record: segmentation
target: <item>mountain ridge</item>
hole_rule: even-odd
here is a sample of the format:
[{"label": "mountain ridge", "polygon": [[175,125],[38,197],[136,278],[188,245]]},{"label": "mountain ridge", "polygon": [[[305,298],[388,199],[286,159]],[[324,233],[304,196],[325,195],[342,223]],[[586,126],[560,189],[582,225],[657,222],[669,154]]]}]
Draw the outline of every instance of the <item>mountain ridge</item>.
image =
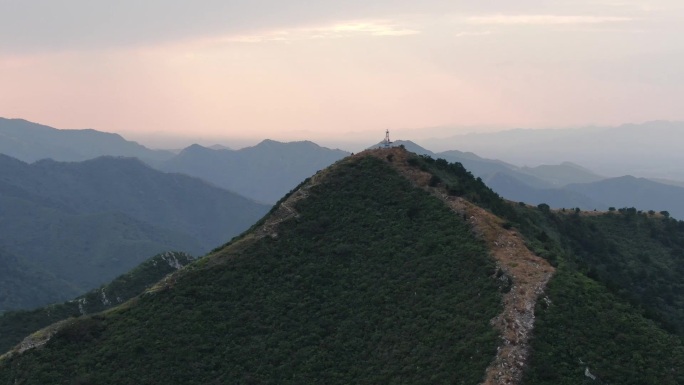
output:
[{"label": "mountain ridge", "polygon": [[[684,347],[680,333],[663,329],[661,319],[684,325],[684,316],[675,311],[684,294],[669,271],[682,269],[676,256],[677,247],[684,245],[684,222],[627,209],[612,213],[554,212],[546,206],[534,207],[505,201],[461,165],[425,156],[411,155],[397,148],[352,156],[314,175],[281,199],[268,216],[231,242],[164,279],[137,299],[104,313],[62,323],[44,346],[4,356],[0,361],[0,380],[31,383],[60,382],[61,378],[96,383],[223,383],[227,381],[297,383],[324,382],[329,384],[366,382],[455,383],[577,384],[590,373],[601,383],[675,384],[684,380]],[[659,274],[660,280],[641,280],[638,274]],[[641,255],[648,248],[653,255]]]},{"label": "mountain ridge", "polygon": [[516,129],[492,133],[476,133],[425,141],[431,146],[438,148],[457,144],[460,149],[474,152],[482,156],[504,159],[517,164],[537,165],[557,161],[559,158],[590,167],[594,172],[611,177],[627,174],[636,174],[643,177],[684,180],[684,174],[678,166],[683,161],[678,143],[684,141],[684,121],[651,121],[638,124],[626,124],[610,127],[587,127],[556,129]]},{"label": "mountain ridge", "polygon": [[[197,255],[212,249],[231,237],[240,233],[267,212],[269,207],[213,186],[201,180],[178,174],[165,174],[152,168],[136,158],[103,157],[81,162],[58,162],[50,159],[28,164],[5,155],[0,155],[0,210],[4,213],[0,218],[0,247],[73,286],[76,291],[66,291],[60,295],[46,291],[42,302],[24,303],[23,307],[39,306],[57,300],[65,300],[100,285],[135,266],[150,255],[169,250],[180,250]],[[0,311],[16,308],[0,306]]]},{"label": "mountain ridge", "polygon": [[161,164],[159,168],[164,171],[181,173],[201,178],[215,185],[262,202],[274,203],[284,194],[296,186],[298,182],[349,154],[345,151],[328,149],[309,141],[283,143],[267,139],[254,146],[235,150],[226,149],[215,150],[195,144],[184,149],[176,156]]},{"label": "mountain ridge", "polygon": [[126,140],[120,134],[102,132],[94,129],[62,130],[45,125],[35,123],[22,119],[12,119],[0,118],[0,134],[5,138],[0,143],[0,152],[29,163],[46,158],[52,158],[59,161],[80,161],[104,155],[137,157],[153,164],[170,158],[174,153],[162,150],[152,150],[135,142]]},{"label": "mountain ridge", "polygon": [[[496,338],[489,323],[497,308],[496,282],[487,278],[493,266],[477,242],[467,243],[459,242],[448,233],[472,238],[465,224],[440,203],[421,190],[411,189],[408,181],[394,174],[387,174],[383,182],[388,188],[384,194],[378,191],[373,175],[387,167],[380,160],[371,160],[356,166],[354,162],[336,169],[335,173],[345,180],[327,178],[325,170],[313,177],[314,184],[293,191],[269,217],[254,227],[267,230],[258,233],[253,231],[246,233],[226,246],[173,274],[152,289],[135,303],[111,310],[105,314],[62,325],[47,344],[40,348],[42,352],[67,335],[78,335],[86,323],[94,326],[111,317],[112,322],[142,310],[141,304],[160,301],[171,304],[172,298],[190,288],[187,283],[197,280],[226,283],[208,291],[201,290],[195,293],[215,304],[200,311],[215,309],[201,317],[212,321],[226,305],[233,309],[228,313],[253,318],[248,322],[232,316],[224,321],[236,326],[226,329],[225,324],[214,324],[213,329],[221,333],[230,333],[231,337],[222,341],[233,341],[241,345],[247,343],[239,330],[267,327],[271,316],[289,314],[290,327],[282,329],[278,334],[300,330],[313,333],[308,338],[290,341],[303,348],[292,351],[269,348],[269,360],[274,362],[273,370],[279,371],[285,383],[299,383],[315,379],[304,371],[288,369],[289,365],[281,366],[276,362],[291,362],[296,368],[313,359],[309,365],[330,367],[332,358],[337,356],[335,366],[346,369],[324,376],[335,384],[363,373],[372,374],[379,380],[383,378],[399,378],[395,369],[377,371],[385,362],[404,361],[417,337],[401,330],[432,334],[430,346],[437,344],[447,349],[446,357],[457,351],[467,351],[471,359],[458,365],[463,368],[479,367],[483,372],[495,350]],[[397,244],[383,232],[365,231],[368,236],[361,240],[347,233],[349,223],[364,223],[380,231],[374,215],[368,216],[367,212],[380,213],[390,217],[403,218],[408,214],[391,209],[381,197],[391,198],[388,194],[395,191],[400,194],[392,197],[400,202],[412,202],[415,206],[411,221],[395,221],[393,231],[406,235],[407,239],[420,239],[422,232],[415,231],[434,222],[435,208],[451,225],[441,231],[447,239],[416,242],[419,248],[447,248],[434,257],[414,252],[401,258],[402,265],[388,263],[400,256]],[[348,197],[349,191],[356,191],[363,210],[353,210],[340,206],[336,209],[343,214],[334,221],[326,221],[327,230],[344,238],[347,246],[335,247],[333,253],[319,259],[315,251],[326,244],[316,223],[324,219],[317,215],[322,207],[330,207],[338,199]],[[477,303],[491,303],[491,307],[483,308],[471,317],[451,318],[452,324],[435,318],[430,321],[432,328],[417,327],[427,321],[429,308],[422,310],[414,305],[420,303],[433,303],[439,314],[449,315],[448,308],[461,301],[473,304],[472,309],[478,309]],[[442,328],[461,330],[481,330],[487,334],[476,342],[468,335],[447,338],[459,346],[440,343],[435,332]],[[426,346],[409,355],[418,355],[423,364],[437,369],[433,376],[445,376],[456,368],[437,367],[431,351]],[[254,279],[268,285],[278,283],[280,290],[266,291],[280,299],[260,300],[261,289],[242,291],[241,286]],[[178,372],[174,380],[185,383],[203,382],[212,377],[211,371]],[[177,355],[167,355],[165,369],[154,367],[155,377],[167,378],[178,367],[167,362],[175,362]],[[379,241],[388,247],[382,255],[365,254],[365,246]],[[359,366],[357,354],[340,354],[351,347],[365,351],[367,365]],[[410,274],[431,284],[421,288],[395,274]],[[218,373],[212,378],[235,378],[247,380],[244,376],[264,378],[261,373],[241,373],[234,377]],[[250,367],[258,363],[248,353],[231,357]],[[274,227],[276,234],[267,229],[279,219],[279,211],[294,218],[280,222],[288,225]],[[193,351],[197,348],[214,350],[201,337],[187,347]],[[288,258],[272,247],[279,244],[295,247]],[[375,303],[375,312],[355,315],[369,300]],[[376,334],[374,344],[362,337],[366,329],[384,331]],[[473,380],[482,376],[481,371],[468,369],[459,373]],[[411,368],[401,376],[419,379],[422,375]],[[151,382],[149,374],[135,374],[136,381]],[[163,344],[182,335],[178,333],[165,333],[167,337]],[[362,295],[352,295],[348,291],[373,294],[367,301]],[[476,274],[478,285],[464,279],[471,274]],[[407,295],[397,297],[388,287],[394,287]],[[36,382],[47,377],[34,371],[32,377]],[[451,258],[447,251],[460,250],[458,259]],[[463,285],[464,290],[433,290]],[[310,264],[327,259],[320,270]],[[205,365],[214,365],[212,355],[206,355]],[[262,307],[262,303],[271,303],[276,308],[272,311]],[[184,317],[184,311],[171,313],[171,318]],[[34,349],[22,352],[19,357],[32,356]],[[254,268],[260,269],[265,276],[249,273]],[[157,327],[164,328],[170,326],[171,320],[166,320]],[[342,308],[329,307],[332,303],[349,304]],[[104,375],[92,372],[95,382],[108,382],[95,379]],[[372,189],[376,193],[372,200],[365,201]],[[115,332],[115,327],[104,328],[103,333]],[[145,317],[151,325],[157,325],[156,319]],[[339,317],[348,320],[340,325],[334,320]],[[310,315],[307,308],[319,312],[320,316]],[[130,383],[120,375],[117,383]],[[320,338],[325,342],[321,349],[316,341]],[[290,306],[293,300],[306,306]],[[248,310],[256,304],[261,311]],[[310,349],[316,349],[321,353],[312,355]],[[348,332],[359,337],[345,338]],[[296,200],[303,192],[307,198]],[[288,261],[293,258],[297,262],[291,266]],[[155,361],[148,359],[143,361],[152,365]],[[348,179],[356,181],[353,189]],[[296,235],[297,242],[287,241]],[[414,267],[407,271],[402,264]],[[14,359],[12,354],[3,361]],[[423,319],[418,323],[406,321]],[[296,272],[290,269],[300,265]],[[243,303],[243,294],[249,301]],[[272,345],[263,339],[266,347]],[[134,345],[137,337],[130,340]],[[312,290],[320,286],[323,290]]]}]

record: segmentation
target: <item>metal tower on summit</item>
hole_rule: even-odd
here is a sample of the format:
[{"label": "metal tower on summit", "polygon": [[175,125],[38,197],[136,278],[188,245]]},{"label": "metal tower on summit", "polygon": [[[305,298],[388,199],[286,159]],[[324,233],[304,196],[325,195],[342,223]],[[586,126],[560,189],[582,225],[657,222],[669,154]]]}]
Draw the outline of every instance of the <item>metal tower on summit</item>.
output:
[{"label": "metal tower on summit", "polygon": [[390,139],[389,132],[389,130],[386,130],[386,136],[383,142],[383,147],[386,148],[390,148],[392,143]]}]

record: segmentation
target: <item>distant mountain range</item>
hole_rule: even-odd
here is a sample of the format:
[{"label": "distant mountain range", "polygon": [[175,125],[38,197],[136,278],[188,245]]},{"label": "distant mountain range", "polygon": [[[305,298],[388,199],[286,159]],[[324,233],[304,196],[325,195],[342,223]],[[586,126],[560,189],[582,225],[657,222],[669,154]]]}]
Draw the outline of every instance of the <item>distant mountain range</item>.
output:
[{"label": "distant mountain range", "polygon": [[18,119],[0,119],[0,154],[5,154],[29,163],[48,158],[58,161],[81,161],[105,155],[135,157],[162,171],[177,172],[201,178],[218,186],[255,200],[272,204],[306,178],[349,154],[345,151],[328,149],[307,141],[286,143],[266,139],[256,146],[235,150],[219,145],[204,147],[196,144],[179,151],[151,150],[135,142],[128,141],[118,135],[91,130],[62,130]]},{"label": "distant mountain range", "polygon": [[[684,223],[662,215],[627,210],[605,213],[571,211],[559,212],[503,200],[461,165],[419,156],[399,148],[365,151],[338,162],[302,183],[250,231],[166,277],[143,294],[98,314],[83,314],[71,304],[71,313],[78,317],[64,319],[32,334],[0,357],[0,383],[5,384],[286,384],[523,384],[684,384],[684,259]],[[99,305],[114,296],[107,289],[91,293],[87,301]],[[0,321],[0,330],[19,335],[22,331]],[[12,313],[34,322],[33,313]]]},{"label": "distant mountain range", "polygon": [[[545,203],[558,208],[606,209],[611,206],[632,206],[646,210],[666,210],[678,217],[684,217],[684,209],[676,200],[662,197],[680,194],[680,190],[664,187],[670,185],[682,188],[684,182],[664,179],[652,179],[656,184],[634,177],[629,183],[607,182],[594,188],[592,184],[608,178],[577,164],[590,164],[609,173],[627,169],[623,174],[636,175],[657,163],[670,160],[658,175],[676,176],[681,169],[680,151],[674,151],[679,135],[684,135],[684,124],[668,122],[652,122],[641,125],[629,125],[613,128],[591,128],[568,130],[514,130],[491,134],[470,134],[440,141],[439,146],[452,142],[453,146],[464,149],[476,148],[486,155],[499,151],[511,157],[500,157],[515,160],[548,160],[549,164],[527,167],[479,156],[474,153],[455,150],[433,152],[410,141],[397,141],[394,145],[403,145],[410,151],[460,163],[505,198],[534,204]],[[72,160],[78,153],[80,158],[103,155],[129,155],[136,156],[162,171],[177,172],[201,178],[213,184],[261,202],[273,203],[304,179],[345,156],[347,152],[321,147],[311,142],[281,143],[267,139],[255,146],[234,150],[218,145],[207,147],[192,145],[178,152],[151,150],[113,134],[99,133],[93,130],[59,130],[21,120],[1,119],[0,135],[11,140],[0,142],[0,150],[24,154],[22,160],[30,161],[51,156],[58,160]],[[620,168],[606,167],[611,161]],[[560,159],[576,160],[554,164]],[[663,208],[664,201],[673,206]],[[611,192],[610,186],[620,190]],[[665,141],[656,137],[674,139]]]},{"label": "distant mountain range", "polygon": [[[79,293],[108,281],[136,265],[149,256],[168,250],[186,251],[196,255],[202,254],[220,245],[246,229],[265,214],[270,206],[261,204],[188,176],[160,172],[133,158],[102,157],[82,162],[60,162],[45,160],[30,164],[0,154],[0,247],[30,265],[46,271],[75,288]],[[31,302],[35,306],[54,301],[55,293],[44,293],[43,301]],[[65,299],[74,296],[75,292],[61,290],[58,298]]]},{"label": "distant mountain range", "polygon": [[497,193],[506,199],[535,205],[545,203],[554,208],[580,208],[586,210],[606,210],[610,207],[634,207],[640,210],[668,211],[675,218],[684,218],[684,187],[658,182],[644,178],[628,176],[609,178],[602,177],[585,168],[570,162],[564,162],[558,165],[543,165],[535,167],[520,167],[500,161],[482,158],[474,154],[457,151],[450,151],[435,153],[409,141],[396,141],[394,145],[403,145],[407,150],[423,155],[444,159],[450,162],[459,162],[474,175],[480,178]]},{"label": "distant mountain range", "polygon": [[411,141],[400,141],[393,142],[395,146],[403,146],[410,151],[422,155],[427,155],[434,158],[441,158],[451,162],[458,162],[476,176],[486,181],[495,176],[501,174],[510,176],[532,188],[547,188],[560,187],[572,183],[582,183],[598,181],[604,178],[583,167],[569,162],[565,162],[558,165],[544,165],[536,167],[520,167],[502,161],[483,158],[473,153],[453,150],[435,153],[422,147]]},{"label": "distant mountain range", "polygon": [[234,192],[262,202],[274,203],[303,180],[349,154],[344,151],[325,148],[308,141],[284,143],[271,140],[265,140],[257,145],[238,150],[222,149],[213,149],[197,145],[193,145],[183,150],[176,156],[162,163],[159,167],[163,171],[178,172],[198,177]]},{"label": "distant mountain range", "polygon": [[148,163],[153,164],[169,159],[174,156],[173,152],[162,150],[152,150],[135,142],[125,140],[120,135],[98,131],[92,129],[72,130],[61,130],[20,119],[12,119],[0,118],[0,153],[30,163],[43,159],[51,159],[59,161],[82,161],[105,155],[135,157]]},{"label": "distant mountain range", "polygon": [[457,148],[464,151],[471,151],[485,157],[503,159],[516,164],[526,165],[552,164],[561,161],[569,161],[585,166],[600,174],[613,177],[628,175],[634,175],[639,177],[684,180],[684,153],[681,149],[681,143],[684,143],[684,122],[652,121],[639,124],[627,124],[615,127],[594,127],[563,129],[517,129],[491,133],[477,133],[422,141],[427,147],[446,149]]},{"label": "distant mountain range", "polygon": [[634,207],[644,210],[667,211],[673,216],[679,219],[684,218],[684,188],[655,182],[644,178],[636,178],[632,176],[622,176],[624,177],[611,178],[589,184],[572,184],[565,187],[567,190],[579,192],[598,202],[617,207]]}]

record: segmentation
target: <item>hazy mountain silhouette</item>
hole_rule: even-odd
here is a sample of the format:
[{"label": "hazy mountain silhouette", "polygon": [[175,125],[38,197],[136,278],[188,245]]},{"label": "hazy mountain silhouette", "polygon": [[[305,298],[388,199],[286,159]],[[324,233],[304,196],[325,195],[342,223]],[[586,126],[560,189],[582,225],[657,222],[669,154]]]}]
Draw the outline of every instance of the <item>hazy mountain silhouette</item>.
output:
[{"label": "hazy mountain silhouette", "polygon": [[578,207],[588,210],[604,210],[609,207],[601,201],[596,201],[580,192],[564,189],[551,188],[541,189],[534,188],[510,175],[502,173],[496,173],[484,181],[486,184],[504,198],[517,202],[523,202],[534,205],[545,203],[554,208],[573,208]]},{"label": "hazy mountain silhouette", "polygon": [[566,162],[556,165],[543,165],[535,167],[518,167],[501,161],[482,158],[474,154],[454,150],[437,153],[428,150],[410,141],[394,141],[395,146],[403,145],[409,151],[435,158],[441,158],[451,162],[459,162],[476,176],[482,178],[485,183],[504,198],[517,202],[523,202],[534,205],[545,203],[554,208],[580,208],[586,210],[605,210],[611,207],[634,207],[640,210],[668,211],[675,218],[684,218],[684,202],[680,201],[684,193],[684,188],[641,178],[628,177],[606,178],[574,163]]},{"label": "hazy mountain silhouette", "polygon": [[684,187],[675,186],[656,182],[643,178],[637,178],[630,176],[604,179],[593,183],[570,184],[560,188],[544,189],[534,188],[508,174],[499,173],[487,178],[484,182],[504,198],[514,201],[520,201],[534,205],[545,203],[554,208],[573,208],[578,207],[585,210],[605,210],[611,207],[619,208],[630,207],[645,211],[668,211],[673,217],[684,218],[684,203],[681,198],[684,194]]},{"label": "hazy mountain silhouette", "polygon": [[178,172],[201,178],[216,185],[250,198],[263,202],[273,203],[303,180],[347,155],[346,151],[323,148],[310,141],[283,143],[271,140],[265,140],[255,146],[236,150],[225,149],[216,150],[196,145],[189,146],[176,156],[162,164],[160,170]]},{"label": "hazy mountain silhouette", "polygon": [[684,180],[684,169],[680,168],[684,161],[684,155],[680,144],[684,142],[684,122],[653,121],[640,124],[627,124],[616,127],[596,127],[565,129],[518,129],[492,133],[470,134],[424,141],[427,145],[439,148],[451,147],[473,152],[485,157],[502,159],[520,165],[534,165],[555,163],[561,161],[570,161],[588,168],[602,175],[611,176],[633,175],[647,177]]},{"label": "hazy mountain silhouette", "polygon": [[[0,242],[0,246],[76,287],[82,291],[103,283],[139,264],[143,259],[163,251],[172,250],[186,251],[196,255],[206,252],[245,230],[267,212],[269,207],[211,185],[198,179],[178,174],[168,174],[155,170],[136,159],[104,157],[82,162],[67,163],[45,160],[29,164],[0,154]],[[33,306],[48,303],[47,298]],[[61,299],[74,293],[61,294]]]},{"label": "hazy mountain silhouette", "polygon": [[59,161],[80,161],[94,158],[105,155],[117,156],[136,157],[149,163],[154,164],[170,158],[175,154],[171,152],[162,150],[151,150],[135,142],[125,140],[120,135],[98,131],[92,129],[74,130],[62,130],[20,119],[12,119],[0,118],[0,153],[31,163],[41,159],[49,158]]},{"label": "hazy mountain silhouette", "polygon": [[638,178],[631,176],[605,179],[601,181],[587,184],[572,184],[565,187],[565,189],[578,192],[596,201],[603,202],[616,208],[625,207],[634,207],[641,210],[668,211],[673,216],[680,219],[684,217],[684,187],[673,186],[655,182],[644,178]]},{"label": "hazy mountain silhouette", "polygon": [[589,183],[602,180],[606,178],[597,174],[590,170],[571,162],[564,162],[558,165],[542,165],[534,167],[524,167],[516,169],[520,172],[531,175],[550,183],[556,187],[560,187],[574,183]]},{"label": "hazy mountain silhouette", "polygon": [[[587,182],[604,179],[589,170],[568,162],[557,165],[545,165],[534,168],[520,167],[498,160],[483,158],[473,153],[453,150],[435,153],[422,147],[411,141],[398,140],[392,145],[397,146],[403,145],[409,151],[422,155],[427,155],[434,158],[441,158],[451,162],[459,162],[474,175],[488,181],[498,175],[506,175],[534,189],[548,189],[562,186],[570,183]],[[499,192],[507,196],[507,191],[503,190]]]}]

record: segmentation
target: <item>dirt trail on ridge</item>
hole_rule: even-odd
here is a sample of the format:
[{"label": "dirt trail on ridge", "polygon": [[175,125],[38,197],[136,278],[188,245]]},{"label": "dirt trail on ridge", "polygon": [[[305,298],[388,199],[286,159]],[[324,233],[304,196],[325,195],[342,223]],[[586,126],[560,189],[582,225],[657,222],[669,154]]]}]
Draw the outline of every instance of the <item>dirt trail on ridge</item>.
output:
[{"label": "dirt trail on ridge", "polygon": [[448,195],[444,186],[430,187],[431,174],[409,166],[408,161],[410,155],[406,150],[395,148],[379,150],[370,150],[354,155],[358,157],[371,155],[386,161],[416,186],[422,188],[443,201],[458,215],[464,216],[474,231],[484,242],[496,261],[499,279],[511,281],[510,290],[503,295],[503,311],[490,322],[500,332],[501,340],[496,356],[486,371],[484,385],[519,384],[529,355],[529,342],[533,330],[535,317],[534,312],[537,300],[543,296],[546,285],[556,270],[544,259],[536,255],[527,248],[522,237],[516,230],[504,228],[502,219],[462,198]]}]

